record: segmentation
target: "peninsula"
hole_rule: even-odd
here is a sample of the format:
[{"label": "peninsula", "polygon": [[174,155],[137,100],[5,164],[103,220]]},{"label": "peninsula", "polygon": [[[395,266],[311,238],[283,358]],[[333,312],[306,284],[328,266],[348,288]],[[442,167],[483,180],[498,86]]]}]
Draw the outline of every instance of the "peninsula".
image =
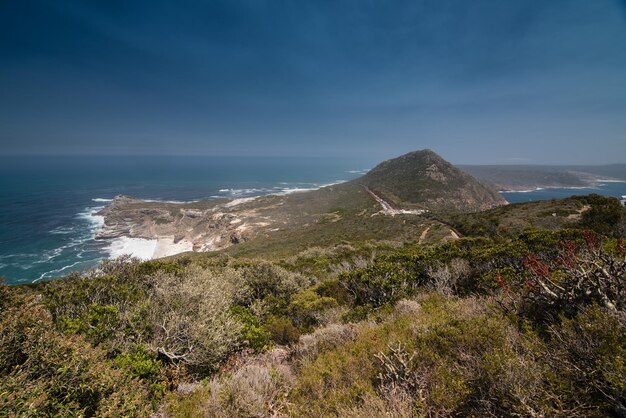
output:
[{"label": "peninsula", "polygon": [[[409,231],[420,235],[424,233],[423,240],[431,241],[455,237],[455,232],[448,226],[427,214],[473,212],[507,204],[497,191],[458,169],[431,150],[420,150],[383,162],[363,176],[351,181],[304,192],[235,199],[220,199],[179,204],[175,203],[148,202],[126,196],[118,196],[99,213],[105,218],[104,227],[96,236],[100,239],[128,239],[155,240],[152,259],[188,251],[204,252],[217,250],[256,239],[269,240],[286,239],[296,231],[304,230],[315,231],[324,235],[331,231],[340,231],[348,239],[361,237],[369,231],[376,231],[376,238],[391,238],[404,235]],[[399,225],[411,225],[400,232]],[[383,219],[397,217],[403,219]]]}]

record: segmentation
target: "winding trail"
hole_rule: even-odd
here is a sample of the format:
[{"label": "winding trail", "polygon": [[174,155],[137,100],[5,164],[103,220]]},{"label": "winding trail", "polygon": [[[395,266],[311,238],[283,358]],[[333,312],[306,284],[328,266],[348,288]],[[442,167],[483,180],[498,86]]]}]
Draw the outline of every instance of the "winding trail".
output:
[{"label": "winding trail", "polygon": [[363,186],[366,191],[380,204],[382,208],[381,212],[387,215],[393,216],[403,214],[409,214],[420,215],[429,211],[421,209],[411,210],[395,209],[387,202],[373,192],[367,187]]},{"label": "winding trail", "polygon": [[431,225],[427,227],[421,234],[418,241],[418,244],[422,244],[426,238],[427,235],[429,231],[432,226],[433,225]]}]

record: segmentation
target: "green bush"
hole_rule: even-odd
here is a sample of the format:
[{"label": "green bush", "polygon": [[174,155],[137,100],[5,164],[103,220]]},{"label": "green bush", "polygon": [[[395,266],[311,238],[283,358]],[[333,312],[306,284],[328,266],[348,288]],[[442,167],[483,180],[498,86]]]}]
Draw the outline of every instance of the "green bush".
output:
[{"label": "green bush", "polygon": [[623,235],[626,231],[624,227],[626,220],[626,209],[620,204],[619,199],[592,194],[592,195],[580,197],[578,199],[591,206],[589,210],[583,212],[580,220],[576,227],[590,229],[600,234],[611,236],[618,236]]},{"label": "green bush", "polygon": [[121,354],[115,358],[115,364],[121,369],[125,370],[133,377],[141,379],[147,383],[153,397],[153,401],[157,400],[165,393],[167,386],[163,373],[162,364],[155,354],[143,346],[137,346],[133,352]]},{"label": "green bush", "polygon": [[0,320],[0,363],[2,367],[0,375],[0,411],[11,416],[147,416],[152,408],[145,386],[129,374],[112,366],[101,349],[94,348],[81,337],[76,335],[68,337],[57,332],[52,324],[50,314],[33,298],[27,297],[2,313]]},{"label": "green bush", "polygon": [[121,325],[121,320],[117,306],[90,304],[85,312],[78,317],[74,318],[67,318],[63,317],[58,318],[63,330],[67,333],[82,333],[93,345],[97,345],[105,341],[118,332]]},{"label": "green bush", "polygon": [[248,263],[237,268],[241,275],[241,281],[237,302],[244,305],[249,305],[258,300],[262,300],[269,297],[275,297],[288,303],[292,295],[308,285],[309,283],[304,277],[268,262],[263,262],[259,263]]},{"label": "green bush", "polygon": [[413,268],[407,267],[401,264],[383,260],[376,263],[364,269],[360,269],[353,272],[341,275],[339,279],[352,297],[353,303],[358,306],[363,305],[369,305],[373,307],[378,307],[383,305],[406,297],[411,294],[420,286],[424,283],[424,278],[419,271]]},{"label": "green bush", "polygon": [[241,306],[235,305],[231,309],[235,316],[243,326],[241,337],[242,344],[251,348],[256,352],[261,352],[266,350],[271,346],[272,340],[272,336],[254,315],[246,308]]},{"label": "green bush", "polygon": [[300,333],[289,318],[273,316],[268,320],[265,326],[267,330],[271,335],[274,342],[281,345],[288,345],[297,341]]},{"label": "green bush", "polygon": [[547,350],[543,353],[552,370],[552,376],[549,383],[558,393],[562,407],[565,411],[583,410],[594,416],[619,416],[626,411],[626,327],[623,318],[596,305],[585,307],[575,318],[568,319],[562,318],[561,324],[550,328],[549,343]]},{"label": "green bush", "polygon": [[288,309],[290,316],[295,324],[303,329],[308,330],[319,324],[322,314],[327,310],[338,306],[337,302],[333,297],[320,296],[312,290],[306,290],[293,296]]},{"label": "green bush", "polygon": [[323,297],[331,297],[335,299],[339,305],[347,305],[350,301],[350,296],[347,290],[338,279],[330,279],[323,281],[314,287],[315,292],[319,295]]}]

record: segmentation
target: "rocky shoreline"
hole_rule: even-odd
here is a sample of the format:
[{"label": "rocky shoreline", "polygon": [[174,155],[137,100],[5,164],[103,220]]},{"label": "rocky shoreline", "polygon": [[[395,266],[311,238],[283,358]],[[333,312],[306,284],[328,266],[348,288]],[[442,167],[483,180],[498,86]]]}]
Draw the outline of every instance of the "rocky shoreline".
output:
[{"label": "rocky shoreline", "polygon": [[262,210],[268,208],[257,205],[251,207],[252,199],[219,200],[187,203],[150,202],[126,196],[116,196],[110,204],[96,214],[104,217],[104,227],[96,234],[96,239],[113,240],[125,237],[150,240],[157,240],[154,258],[184,251],[208,251],[220,249],[249,239],[260,229],[265,229],[274,223],[269,217],[261,214]]}]

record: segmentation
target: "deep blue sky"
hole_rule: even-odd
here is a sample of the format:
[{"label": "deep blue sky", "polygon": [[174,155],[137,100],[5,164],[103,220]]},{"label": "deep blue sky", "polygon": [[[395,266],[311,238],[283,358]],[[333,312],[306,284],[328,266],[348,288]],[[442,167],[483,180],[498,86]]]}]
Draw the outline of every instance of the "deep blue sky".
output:
[{"label": "deep blue sky", "polygon": [[618,0],[522,0],[299,1],[126,1],[0,0],[0,154],[133,154],[250,155],[354,155],[378,160],[428,146],[456,163],[601,163],[626,162],[626,3]]}]

